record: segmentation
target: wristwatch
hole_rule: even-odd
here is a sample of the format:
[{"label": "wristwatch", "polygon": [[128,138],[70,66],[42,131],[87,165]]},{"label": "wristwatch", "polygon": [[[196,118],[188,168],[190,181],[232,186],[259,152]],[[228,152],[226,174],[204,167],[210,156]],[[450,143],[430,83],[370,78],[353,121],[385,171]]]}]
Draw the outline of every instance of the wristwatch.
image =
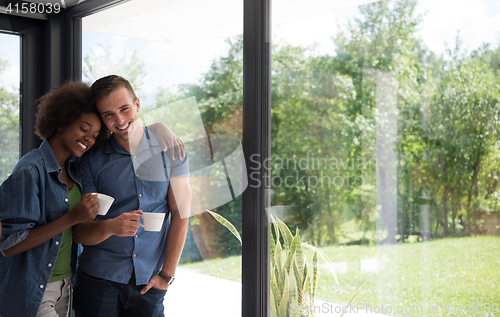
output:
[{"label": "wristwatch", "polygon": [[174,282],[175,278],[175,277],[172,276],[167,274],[162,271],[161,270],[158,274],[158,276],[164,280],[169,286]]}]

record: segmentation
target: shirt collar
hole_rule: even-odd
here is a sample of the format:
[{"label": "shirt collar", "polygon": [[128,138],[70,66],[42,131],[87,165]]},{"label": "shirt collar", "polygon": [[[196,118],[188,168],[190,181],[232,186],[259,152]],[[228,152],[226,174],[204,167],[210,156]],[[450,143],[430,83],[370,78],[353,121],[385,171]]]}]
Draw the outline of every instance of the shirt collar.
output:
[{"label": "shirt collar", "polygon": [[[47,173],[59,172],[62,170],[58,163],[47,139],[44,139],[41,144],[39,148],[41,155],[47,169]],[[71,178],[81,184],[79,174],[78,175],[76,168],[76,160],[77,160],[75,156],[71,154],[67,161],[68,172]]]},{"label": "shirt collar", "polygon": [[44,139],[42,143],[39,148],[42,158],[49,173],[59,171],[61,168],[58,163],[47,139]]}]

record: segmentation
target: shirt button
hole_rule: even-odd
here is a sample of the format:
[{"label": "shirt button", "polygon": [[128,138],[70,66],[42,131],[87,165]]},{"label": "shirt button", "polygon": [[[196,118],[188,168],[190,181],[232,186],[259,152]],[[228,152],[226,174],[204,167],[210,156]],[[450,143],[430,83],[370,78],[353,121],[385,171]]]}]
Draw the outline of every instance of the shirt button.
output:
[{"label": "shirt button", "polygon": [[136,258],[136,255],[134,253],[133,257]]},{"label": "shirt button", "polygon": [[66,197],[65,202],[68,202],[70,200],[67,198]]},{"label": "shirt button", "polygon": [[139,197],[142,197],[142,194],[139,194]]},{"label": "shirt button", "polygon": [[55,243],[56,245],[60,245],[58,244],[61,242],[57,241]]},{"label": "shirt button", "polygon": [[135,235],[136,238],[138,238],[138,235]]},{"label": "shirt button", "polygon": [[136,177],[139,178],[139,175],[137,174],[136,173]]},{"label": "shirt button", "polygon": [[44,285],[40,285],[40,288],[43,289],[44,287]]},{"label": "shirt button", "polygon": [[52,263],[50,263],[49,262],[48,267],[52,267]]},{"label": "shirt button", "polygon": [[133,157],[134,158],[136,158],[135,154]]}]

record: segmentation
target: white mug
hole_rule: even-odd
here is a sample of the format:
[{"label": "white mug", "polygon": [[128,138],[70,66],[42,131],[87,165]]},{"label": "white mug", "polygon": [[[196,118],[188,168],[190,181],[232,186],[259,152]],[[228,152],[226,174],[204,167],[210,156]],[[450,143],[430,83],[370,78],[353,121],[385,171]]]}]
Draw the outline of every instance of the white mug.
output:
[{"label": "white mug", "polygon": [[114,198],[110,196],[103,194],[98,193],[97,199],[99,207],[99,210],[98,215],[106,215],[109,209],[113,203],[114,202]]},{"label": "white mug", "polygon": [[165,213],[143,212],[142,212],[141,216],[143,220],[143,227],[145,231],[157,231],[157,232],[161,230],[164,221],[165,215]]}]

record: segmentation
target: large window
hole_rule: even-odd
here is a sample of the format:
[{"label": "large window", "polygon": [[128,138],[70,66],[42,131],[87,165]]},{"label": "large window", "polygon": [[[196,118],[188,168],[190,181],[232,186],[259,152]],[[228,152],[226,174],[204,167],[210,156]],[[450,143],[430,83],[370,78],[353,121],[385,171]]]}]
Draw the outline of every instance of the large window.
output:
[{"label": "large window", "polygon": [[[272,174],[264,185],[272,192],[270,215],[283,221],[293,236],[298,233],[308,265],[306,269],[298,248],[280,227],[278,240],[273,228],[271,244],[271,315],[284,316],[297,312],[310,316],[338,316],[358,289],[366,282],[352,302],[353,312],[403,316],[445,316],[465,314],[492,316],[497,315],[500,296],[497,280],[500,243],[499,169],[500,53],[500,8],[497,1],[430,1],[422,0],[342,1],[273,1],[273,19],[271,158],[266,167]],[[314,259],[314,247],[320,248],[332,263],[322,260],[319,251],[317,265]]]},{"label": "large window", "polygon": [[0,33],[0,184],[8,177],[19,159],[19,107],[20,67],[20,37],[15,35]]},{"label": "large window", "polygon": [[[246,257],[243,279],[243,305],[256,301],[260,315],[266,315],[266,294],[270,294],[270,316],[306,315],[337,316],[354,295],[349,312],[404,316],[499,315],[498,255],[500,242],[499,163],[500,8],[497,0],[314,0],[272,1],[271,20],[266,15],[268,0],[185,0],[175,1],[153,0],[108,1],[117,5],[101,10],[104,1],[82,0],[68,15],[83,13],[82,79],[91,83],[103,75],[120,74],[131,81],[140,99],[143,124],[164,121],[188,144],[195,202],[186,245],[177,274],[178,281],[165,298],[166,315],[178,316],[239,316],[242,309],[242,251]],[[19,36],[0,34],[0,103],[1,109],[0,182],[8,176],[19,156]],[[24,77],[23,100],[34,99],[49,88],[74,74],[72,68],[64,64],[64,76],[54,61],[71,59],[36,59],[30,65],[51,65],[35,90]],[[72,30],[65,19],[51,20],[46,26],[55,34],[48,43],[54,52],[61,30]],[[214,211],[226,218],[247,240],[243,251],[237,238],[204,209]],[[266,109],[267,49],[272,49],[271,90],[272,108],[268,119]],[[270,261],[270,290],[257,274],[249,275],[254,266],[266,275],[268,257]],[[240,172],[249,165],[247,197],[244,207],[240,196],[247,182]],[[246,165],[242,164],[241,143],[262,154],[245,153]],[[33,42],[48,30],[39,28],[29,36]],[[266,36],[267,21],[272,21],[272,44]],[[64,45],[61,56],[71,51],[72,45]],[[271,225],[259,218],[264,211]]]},{"label": "large window", "polygon": [[190,181],[193,192],[193,208],[188,235],[181,261],[176,273],[178,281],[165,298],[165,315],[180,316],[241,316],[241,245],[239,240],[205,209],[218,213],[231,223],[240,234],[242,225],[241,208],[241,194],[246,184],[246,178],[242,178],[244,158],[241,145],[243,84],[242,61],[243,1],[209,1],[187,0],[171,2],[167,1],[141,1],[137,0],[118,5],[83,18],[82,78],[90,83],[103,76],[111,74],[121,75],[130,81],[141,101],[140,117],[145,125],[160,121],[164,122],[186,143],[191,173]]}]

